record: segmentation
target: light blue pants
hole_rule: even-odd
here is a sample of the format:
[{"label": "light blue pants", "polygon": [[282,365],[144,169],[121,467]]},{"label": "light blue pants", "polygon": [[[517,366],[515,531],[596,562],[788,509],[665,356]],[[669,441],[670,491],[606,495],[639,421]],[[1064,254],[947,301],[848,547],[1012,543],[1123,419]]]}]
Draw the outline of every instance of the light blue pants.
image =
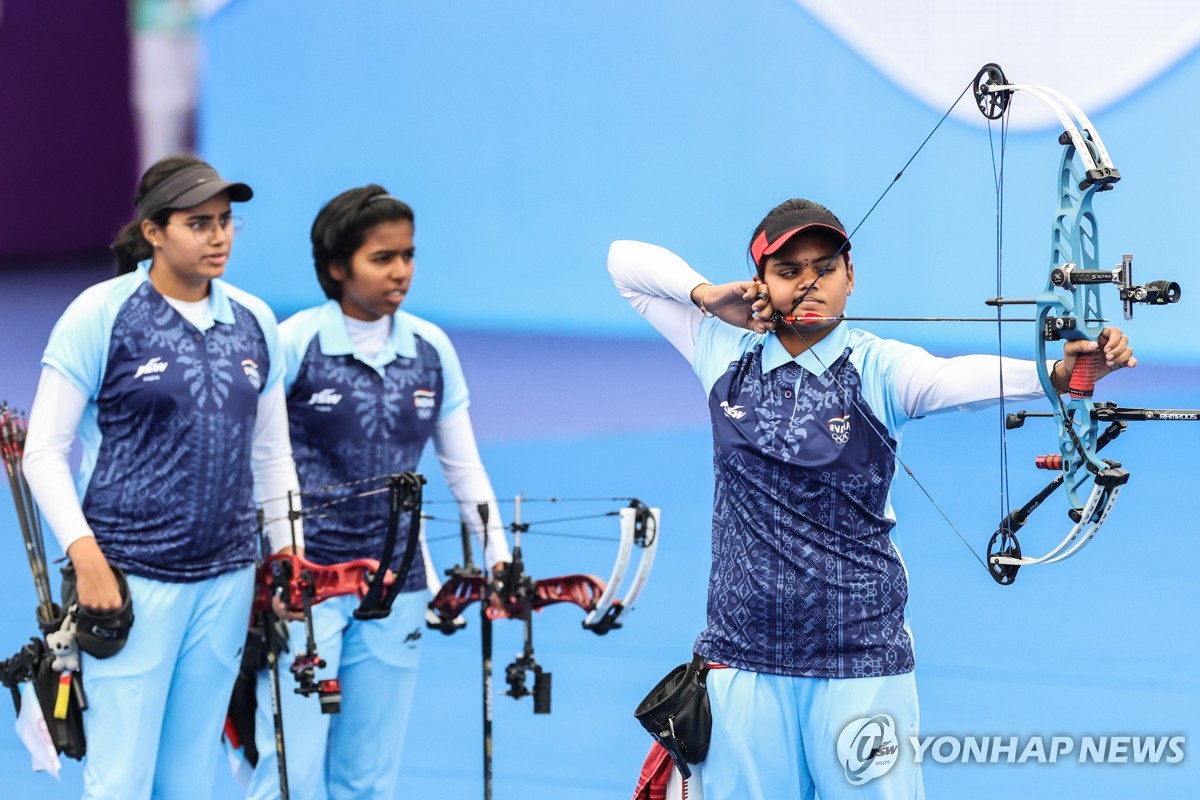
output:
[{"label": "light blue pants", "polygon": [[924,794],[919,765],[915,763],[908,737],[918,735],[919,715],[914,674],[910,673],[886,677],[833,679],[779,676],[734,669],[710,670],[707,683],[713,718],[711,746],[701,771],[705,800],[779,800],[786,797],[801,800],[923,800]]},{"label": "light blue pants", "polygon": [[249,567],[196,583],[169,583],[128,575],[128,581],[134,605],[135,621],[124,649],[108,660],[83,655],[83,679],[90,706],[83,716],[88,749],[84,769],[84,800],[210,800],[221,750],[220,738],[230,694],[236,678],[251,607],[254,567]]},{"label": "light blue pants", "polygon": [[[296,684],[288,668],[294,658],[289,652],[280,661],[282,704],[289,789],[293,800],[395,798],[402,751],[419,662],[420,639],[425,631],[424,614],[430,595],[424,590],[399,594],[387,619],[358,621],[352,615],[360,600],[353,596],[334,597],[312,608],[318,653],[327,665],[316,673],[317,679],[340,678],[342,699],[340,714],[323,715],[316,696],[303,697],[294,693]],[[247,800],[272,800],[280,797],[269,681],[264,671],[257,685],[256,742],[259,756]],[[289,625],[292,653],[305,647],[305,634],[302,622]]]}]

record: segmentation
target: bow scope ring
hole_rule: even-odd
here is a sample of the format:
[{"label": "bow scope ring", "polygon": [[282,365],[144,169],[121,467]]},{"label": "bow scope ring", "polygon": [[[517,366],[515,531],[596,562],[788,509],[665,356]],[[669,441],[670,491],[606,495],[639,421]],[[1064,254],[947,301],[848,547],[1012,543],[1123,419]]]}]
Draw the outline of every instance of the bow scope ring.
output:
[{"label": "bow scope ring", "polygon": [[1000,66],[994,63],[988,63],[982,67],[975,77],[972,83],[972,89],[976,104],[981,113],[989,120],[998,120],[1006,113],[1013,93],[1012,90],[995,91],[988,88],[995,85],[1008,86],[1008,82]]}]

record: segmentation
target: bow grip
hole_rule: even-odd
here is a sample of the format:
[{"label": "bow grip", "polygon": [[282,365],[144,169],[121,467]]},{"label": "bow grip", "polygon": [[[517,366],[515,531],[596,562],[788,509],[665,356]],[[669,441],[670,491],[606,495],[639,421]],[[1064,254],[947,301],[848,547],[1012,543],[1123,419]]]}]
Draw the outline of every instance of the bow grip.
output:
[{"label": "bow grip", "polygon": [[1095,382],[1100,360],[1102,354],[1100,350],[1095,350],[1081,355],[1077,358],[1069,380],[1068,391],[1073,398],[1089,398],[1093,396]]}]

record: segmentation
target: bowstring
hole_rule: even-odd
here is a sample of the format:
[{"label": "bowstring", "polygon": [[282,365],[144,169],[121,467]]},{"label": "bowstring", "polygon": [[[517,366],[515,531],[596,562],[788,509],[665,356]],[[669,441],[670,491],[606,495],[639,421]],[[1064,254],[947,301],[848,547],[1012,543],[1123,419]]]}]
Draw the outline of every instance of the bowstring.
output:
[{"label": "bowstring", "polygon": [[[297,519],[306,520],[376,515],[375,511],[341,511],[335,514],[322,514],[318,512],[357,500],[386,493],[388,487],[380,487],[313,505],[304,506],[299,510]],[[385,473],[379,475],[338,483],[329,484],[260,501],[259,506],[315,495],[326,494],[334,490],[349,488],[388,479],[395,473]],[[630,497],[585,497],[549,496],[542,498],[522,498],[521,503],[629,502],[638,498]],[[494,498],[475,500],[443,499],[423,501],[422,505],[478,505],[489,503],[500,505],[515,503],[515,498]],[[599,518],[619,514],[614,512],[528,523],[533,525],[551,522]],[[291,515],[264,518],[263,525],[289,520]],[[446,521],[428,516],[424,518],[440,522]]]},{"label": "bowstring", "polygon": [[[620,537],[581,534],[553,531],[530,530],[524,531],[522,535],[530,535],[583,540],[611,543],[620,541]],[[459,534],[446,534],[437,536],[425,537],[428,543],[447,541],[458,538]]]},{"label": "bowstring", "polygon": [[[620,511],[612,511],[602,513],[537,520],[530,520],[522,523],[522,535],[537,535],[550,537],[579,539],[595,541],[614,542],[620,541],[620,537],[541,530],[539,526],[553,524],[611,518],[619,515]],[[422,519],[428,522],[456,526],[461,523],[457,520],[429,515],[422,515]],[[427,542],[436,542],[456,538],[456,534],[446,534],[427,538]]]},{"label": "bowstring", "polygon": [[[338,489],[351,488],[370,483],[383,481],[397,473],[385,473],[377,475],[340,483],[328,484],[301,491],[294,491],[282,496],[266,498],[259,501],[259,505],[264,505],[268,503],[276,503],[313,494],[324,494]],[[354,497],[363,496],[359,494],[345,499],[354,499]]]},{"label": "bowstring", "polygon": [[[594,535],[542,530],[538,527],[543,525],[609,518],[619,515],[619,510],[604,513],[540,520],[525,521],[522,526],[529,526],[521,532],[530,535],[612,542],[620,541],[619,537]],[[316,513],[326,508],[355,499],[379,493],[380,492],[367,492],[302,511],[297,518],[301,520],[336,519],[375,517],[379,516],[379,511],[340,511],[336,513]],[[461,524],[461,520],[445,518],[422,514],[421,519],[427,522],[457,526]],[[427,537],[426,541],[431,543],[457,538],[458,534],[449,534],[442,536]],[[264,519],[264,526],[290,519],[285,516]],[[437,501],[443,503],[457,501]]]},{"label": "bowstring", "polygon": [[891,453],[895,460],[921,491],[955,533],[974,558],[991,575],[991,570],[966,538],[912,470],[899,455],[898,448],[893,446],[886,431],[881,431],[872,418],[873,414],[862,406],[840,380],[835,372],[821,359],[807,339],[796,327],[794,323],[786,323],[806,347],[806,352],[812,355],[824,372],[829,375],[849,401],[863,416],[872,430]]},{"label": "bowstring", "polygon": [[[552,496],[541,498],[527,498],[522,495],[521,504],[534,503],[561,503],[598,502],[628,502],[639,499],[631,496],[627,497],[566,497]],[[481,504],[487,502],[502,504],[511,504],[515,502],[515,498],[493,498],[486,500],[474,500],[440,499],[424,501],[424,505],[441,505],[455,503],[464,503]]]},{"label": "bowstring", "polygon": [[972,79],[949,107],[925,138],[877,198],[865,214],[848,234],[845,241],[818,272],[816,278],[789,310],[789,314],[804,301],[820,279],[831,267],[836,259],[848,249],[851,241],[861,227],[874,212],[886,196],[903,176],[905,172],[968,91],[972,89],[974,82]]},{"label": "bowstring", "polygon": [[847,242],[853,237],[903,175],[906,170],[940,127],[967,92],[972,90],[974,83],[972,79],[946,111],[922,142],[897,173],[892,180],[852,231],[847,238]]},{"label": "bowstring", "polygon": [[[324,503],[305,507],[298,512],[297,519],[306,520],[364,517],[374,517],[379,515],[378,510],[342,510],[335,513],[319,513],[355,500],[386,493],[387,487],[361,492]],[[544,525],[603,519],[619,516],[620,510],[581,515],[525,521],[523,533],[537,535],[605,541],[619,541],[619,537],[609,537],[539,530],[533,529]],[[631,500],[635,498],[588,497],[584,498],[551,497],[529,500],[522,498],[522,502],[590,502]],[[421,518],[426,521],[441,524],[461,525],[461,520],[422,514]],[[466,504],[478,505],[485,501],[462,501],[450,499],[426,501],[423,505]],[[277,522],[289,520],[289,516],[265,518],[264,526]],[[502,503],[515,502],[511,499],[493,499],[487,502]],[[453,536],[427,538],[429,542],[441,541]]]},{"label": "bowstring", "polygon": [[[1003,263],[1004,200],[1006,152],[1006,145],[1010,115],[1007,109],[1000,119],[999,150],[998,164],[991,118],[987,120],[989,139],[989,150],[991,157],[996,198],[996,298],[1003,297],[1002,283]],[[1002,305],[996,304],[997,326],[998,373],[1000,396],[1000,473],[999,492],[1000,520],[1006,520],[1011,509],[1009,475],[1009,464],[1006,420],[1007,416],[1007,404],[1004,380],[1004,349],[1002,315]],[[1009,96],[1009,108],[1016,94]]]}]

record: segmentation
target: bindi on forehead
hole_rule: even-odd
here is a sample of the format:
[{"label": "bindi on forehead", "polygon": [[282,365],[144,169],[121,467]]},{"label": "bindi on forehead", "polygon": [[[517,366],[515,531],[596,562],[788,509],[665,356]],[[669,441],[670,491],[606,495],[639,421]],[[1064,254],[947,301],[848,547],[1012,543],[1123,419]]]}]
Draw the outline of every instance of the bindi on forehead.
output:
[{"label": "bindi on forehead", "polygon": [[780,269],[811,268],[822,269],[834,264],[842,263],[843,253],[836,256],[832,253],[822,255],[786,257],[770,261],[767,269]]}]

